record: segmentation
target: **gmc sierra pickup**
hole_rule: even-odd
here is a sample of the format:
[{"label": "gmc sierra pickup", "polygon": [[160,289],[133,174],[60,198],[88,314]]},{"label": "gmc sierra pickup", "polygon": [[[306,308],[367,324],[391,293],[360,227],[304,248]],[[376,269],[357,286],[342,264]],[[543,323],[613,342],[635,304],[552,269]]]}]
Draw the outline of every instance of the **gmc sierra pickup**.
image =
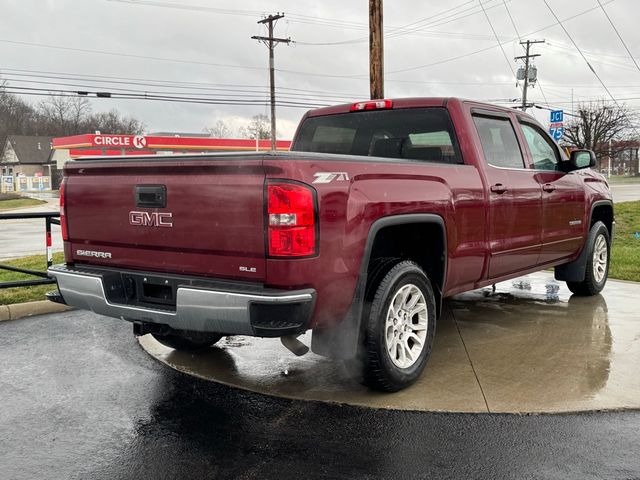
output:
[{"label": "gmc sierra pickup", "polygon": [[414,382],[424,368],[431,350],[443,298],[549,267],[577,295],[596,295],[606,284],[614,225],[612,197],[605,179],[590,168],[596,161],[591,151],[576,150],[568,157],[531,116],[511,109],[453,98],[417,98],[369,101],[314,110],[304,115],[289,152],[88,158],[66,164],[59,200],[66,264],[51,267],[48,273],[57,279],[58,291],[49,295],[52,300],[133,322],[135,335],[150,333],[164,345],[177,349],[207,348],[226,335],[278,337],[296,354],[307,350],[296,337],[311,328],[313,352],[359,365],[362,380],[373,388],[394,392]]}]

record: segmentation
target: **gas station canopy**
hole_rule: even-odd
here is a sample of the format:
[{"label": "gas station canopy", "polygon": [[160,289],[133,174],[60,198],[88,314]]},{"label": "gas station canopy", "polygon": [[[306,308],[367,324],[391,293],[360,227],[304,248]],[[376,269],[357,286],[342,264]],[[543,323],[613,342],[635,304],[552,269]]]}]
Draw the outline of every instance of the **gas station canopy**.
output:
[{"label": "gas station canopy", "polygon": [[[160,152],[185,153],[219,151],[268,151],[271,147],[271,140],[231,139],[220,139],[207,137],[124,135],[98,134],[84,134],[65,137],[54,138],[52,148],[56,150],[68,150],[70,159],[84,156],[101,155],[135,155],[154,154]],[[291,142],[281,140],[276,142],[276,150],[283,151],[289,150]]]}]

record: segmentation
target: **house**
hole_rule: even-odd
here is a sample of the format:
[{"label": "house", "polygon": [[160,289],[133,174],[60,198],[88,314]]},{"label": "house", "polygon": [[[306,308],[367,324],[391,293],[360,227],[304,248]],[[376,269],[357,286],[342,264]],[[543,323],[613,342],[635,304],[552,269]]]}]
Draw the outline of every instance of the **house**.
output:
[{"label": "house", "polygon": [[57,171],[55,162],[51,157],[51,143],[53,137],[42,136],[8,135],[0,152],[0,175],[4,177],[12,177],[12,182],[15,184],[17,177],[57,177]]}]

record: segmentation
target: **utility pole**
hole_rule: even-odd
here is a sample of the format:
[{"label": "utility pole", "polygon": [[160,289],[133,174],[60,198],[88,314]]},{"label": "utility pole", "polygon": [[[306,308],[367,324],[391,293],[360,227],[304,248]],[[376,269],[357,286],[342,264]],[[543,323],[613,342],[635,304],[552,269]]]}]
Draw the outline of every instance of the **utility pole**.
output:
[{"label": "utility pole", "polygon": [[273,36],[274,26],[277,21],[285,16],[284,14],[277,13],[279,14],[269,16],[257,22],[259,24],[266,24],[268,28],[268,37],[256,36],[251,37],[252,39],[261,41],[269,48],[269,64],[270,86],[271,129],[271,149],[276,151],[276,120],[275,97],[275,80],[274,57],[274,48],[279,43],[284,43],[289,44],[292,40],[289,38],[276,38]]},{"label": "utility pole", "polygon": [[384,98],[384,57],[383,34],[383,0],[369,0],[369,31],[370,69],[370,95],[371,99],[379,99]]},{"label": "utility pole", "polygon": [[529,86],[529,83],[535,84],[537,77],[537,69],[532,73],[530,70],[530,64],[529,59],[541,56],[540,54],[530,54],[530,49],[531,45],[546,42],[543,40],[529,40],[520,42],[521,45],[526,45],[526,55],[514,57],[515,60],[524,60],[525,65],[523,72],[523,78],[519,78],[521,77],[522,68],[518,72],[518,80],[523,79],[524,81],[522,101],[521,109],[524,111],[531,105],[527,105],[527,90]]}]

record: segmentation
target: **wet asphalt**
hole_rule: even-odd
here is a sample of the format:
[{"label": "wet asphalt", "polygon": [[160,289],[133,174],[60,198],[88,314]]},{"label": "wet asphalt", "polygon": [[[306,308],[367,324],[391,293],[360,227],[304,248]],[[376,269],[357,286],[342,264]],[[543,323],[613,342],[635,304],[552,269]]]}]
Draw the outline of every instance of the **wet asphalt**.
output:
[{"label": "wet asphalt", "polygon": [[546,415],[452,414],[379,410],[280,399],[239,390],[193,378],[157,363],[137,345],[128,323],[78,311],[0,323],[0,479],[175,479],[205,478],[280,479],[459,478],[640,479],[640,412]]}]

